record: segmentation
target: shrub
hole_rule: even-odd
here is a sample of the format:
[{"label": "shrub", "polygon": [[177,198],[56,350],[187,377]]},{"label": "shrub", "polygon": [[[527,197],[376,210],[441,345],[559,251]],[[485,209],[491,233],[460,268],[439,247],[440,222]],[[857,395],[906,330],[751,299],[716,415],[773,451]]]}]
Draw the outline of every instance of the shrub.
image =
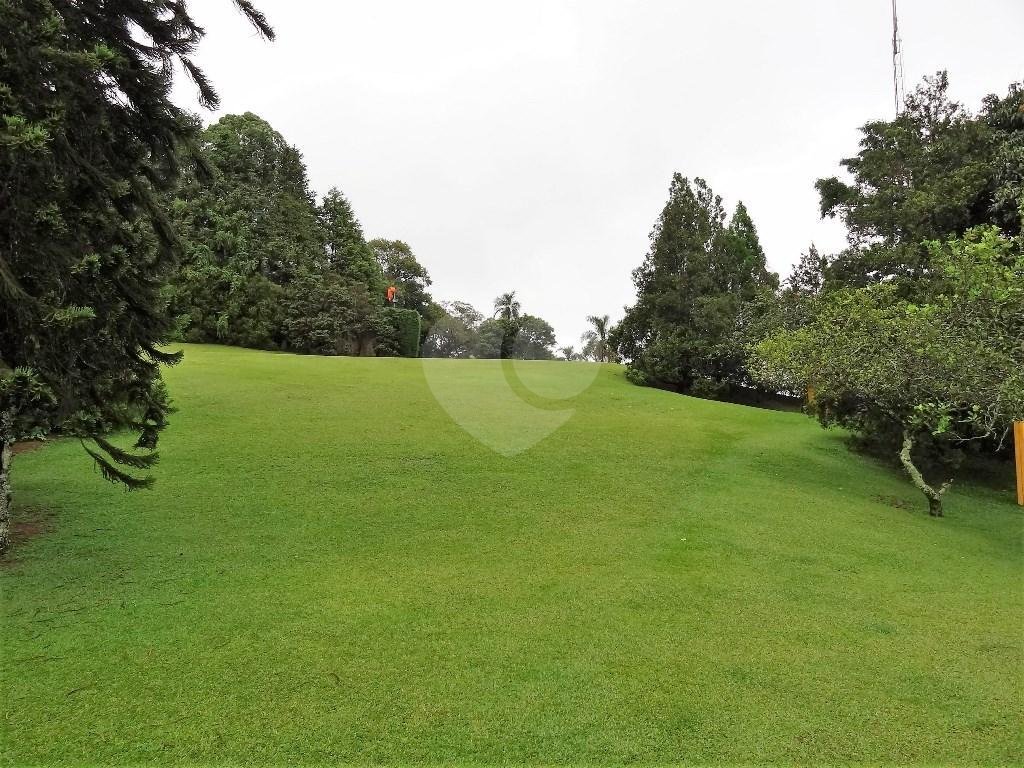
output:
[{"label": "shrub", "polygon": [[379,348],[386,353],[393,350],[394,355],[404,357],[418,357],[421,334],[421,317],[415,310],[391,307],[384,309],[384,317],[388,333]]}]

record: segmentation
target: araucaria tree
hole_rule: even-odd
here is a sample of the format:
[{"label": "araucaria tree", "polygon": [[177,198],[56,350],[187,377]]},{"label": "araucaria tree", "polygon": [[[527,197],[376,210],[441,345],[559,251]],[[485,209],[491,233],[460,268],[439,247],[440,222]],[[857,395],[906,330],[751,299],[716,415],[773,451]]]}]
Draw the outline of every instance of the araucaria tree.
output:
[{"label": "araucaria tree", "polygon": [[[158,191],[173,183],[180,151],[195,142],[195,123],[169,100],[175,61],[191,76],[206,106],[216,106],[217,94],[191,59],[203,33],[187,13],[186,3],[149,0],[114,3],[80,2],[76,0],[7,0],[0,4],[3,43],[0,55],[0,133],[0,551],[8,545],[12,442],[57,430],[92,441],[87,449],[105,477],[136,489],[149,483],[118,467],[146,469],[155,463],[158,435],[165,425],[169,402],[160,379],[160,366],[179,359],[158,350],[171,328],[160,299],[160,289],[174,260],[177,239],[157,201]],[[104,437],[116,427],[135,431],[134,449],[117,448]],[[273,36],[265,20],[247,0],[235,2],[264,36]]]},{"label": "araucaria tree", "polygon": [[644,263],[632,273],[637,290],[637,301],[612,334],[612,343],[628,361],[632,380],[707,397],[727,397],[733,388],[749,385],[742,346],[735,339],[741,307],[761,293],[777,288],[778,276],[768,271],[754,226],[741,202],[728,224],[721,200],[699,177],[692,183],[677,173],[673,176],[667,203],[651,235],[651,246]]}]

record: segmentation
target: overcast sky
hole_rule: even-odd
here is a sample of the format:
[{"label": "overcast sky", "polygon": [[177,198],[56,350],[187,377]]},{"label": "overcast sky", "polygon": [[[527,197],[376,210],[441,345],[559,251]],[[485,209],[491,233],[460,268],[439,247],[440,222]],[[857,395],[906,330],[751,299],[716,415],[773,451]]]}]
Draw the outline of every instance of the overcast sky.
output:
[{"label": "overcast sky", "polygon": [[[303,152],[313,188],[320,195],[335,184],[350,198],[368,236],[406,240],[431,274],[435,299],[466,299],[488,314],[496,294],[515,289],[525,310],[553,323],[561,344],[577,343],[588,314],[609,314],[617,321],[634,294],[629,272],[642,261],[673,172],[704,177],[730,208],[743,199],[757,226],[771,267],[783,274],[812,240],[827,251],[841,247],[845,235],[839,223],[820,220],[813,181],[839,172],[838,160],[856,152],[859,126],[871,118],[892,116],[890,0],[688,1],[680,0],[348,1],[256,0],[277,31],[276,43],[261,42],[228,0],[201,0],[189,9],[209,33],[197,58],[222,95],[220,114],[252,111],[263,117]],[[1016,0],[899,0],[908,91],[923,75],[948,68],[954,97],[975,109],[983,96],[1024,77],[1024,2]],[[175,90],[178,103],[196,109],[192,86],[182,81]]]}]

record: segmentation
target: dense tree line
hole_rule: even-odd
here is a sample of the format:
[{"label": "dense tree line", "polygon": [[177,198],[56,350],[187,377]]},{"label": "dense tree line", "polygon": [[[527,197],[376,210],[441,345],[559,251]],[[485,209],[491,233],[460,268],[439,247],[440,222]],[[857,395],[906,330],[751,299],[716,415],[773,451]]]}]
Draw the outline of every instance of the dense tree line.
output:
[{"label": "dense tree line", "polygon": [[[554,331],[542,318],[523,312],[514,293],[500,295],[489,318],[461,301],[439,305],[430,294],[430,276],[406,242],[366,238],[349,202],[337,188],[316,199],[300,153],[266,122],[251,114],[227,116],[207,128],[168,100],[176,64],[194,81],[204,106],[217,106],[217,94],[191,58],[204,33],[189,16],[186,2],[79,3],[72,0],[1,1],[0,120],[0,551],[7,545],[12,443],[54,432],[81,437],[103,477],[136,489],[150,482],[131,473],[152,466],[170,407],[159,369],[180,359],[160,348],[174,338],[312,353],[548,359],[554,357]],[[674,176],[645,261],[633,273],[638,299],[616,327],[594,315],[581,352],[563,347],[565,359],[627,360],[632,380],[698,395],[731,399],[759,389],[815,394],[810,411],[825,424],[840,424],[899,459],[937,516],[953,472],[967,451],[1003,452],[1011,420],[1024,418],[1024,86],[986,99],[977,115],[950,101],[944,73],[918,87],[896,119],[865,124],[859,153],[841,162],[850,177],[819,180],[822,214],[841,217],[849,230],[849,246],[837,254],[806,253],[783,286],[768,269],[753,221],[741,203],[730,217],[705,181]],[[267,39],[273,30],[248,0],[234,2]],[[128,447],[106,439],[117,429],[135,434]]]},{"label": "dense tree line", "polygon": [[442,313],[429,334],[424,349],[424,355],[430,357],[548,360],[554,359],[555,335],[552,326],[541,318],[521,311],[521,306],[513,291],[501,295],[494,300],[494,316],[486,317],[468,303],[459,301],[443,302],[441,306]]},{"label": "dense tree line", "polygon": [[[408,244],[400,240],[367,239],[348,199],[333,187],[318,204],[310,188],[301,154],[263,119],[249,113],[224,117],[201,133],[196,160],[185,162],[181,182],[166,196],[165,205],[183,244],[181,265],[166,291],[168,306],[182,340],[329,355],[337,354],[550,359],[555,341],[552,327],[537,316],[521,314],[514,293],[501,296],[490,319],[463,302],[436,303],[430,292],[431,278]],[[387,300],[387,288],[395,290],[393,300]]]},{"label": "dense tree line", "polygon": [[800,264],[760,328],[762,338],[752,344],[752,362],[768,386],[813,390],[812,412],[824,425],[837,424],[852,430],[866,448],[896,456],[927,499],[932,516],[942,515],[942,497],[967,454],[1007,452],[1012,421],[1024,419],[1024,128],[1024,86],[1013,83],[1004,97],[988,96],[976,115],[949,99],[947,75],[942,73],[918,86],[895,121],[875,121],[863,126],[860,153],[842,161],[852,180],[824,179],[817,182],[823,215],[841,217],[849,231],[849,247],[835,255],[810,254]]},{"label": "dense tree line", "polygon": [[[181,339],[319,354],[400,354],[416,356],[421,338],[438,314],[429,292],[430,277],[404,241],[366,240],[350,202],[334,187],[318,202],[310,189],[301,154],[264,120],[250,113],[226,116],[201,133],[196,159],[186,165],[178,186],[166,195],[166,207],[183,244],[181,264],[166,293]],[[386,285],[397,288],[393,303],[386,302]]]},{"label": "dense tree line", "polygon": [[766,268],[753,223],[741,204],[727,222],[719,200],[703,181],[675,177],[644,263],[633,273],[639,298],[612,334],[613,345],[629,361],[629,376],[635,381],[707,397],[735,398],[755,390],[813,396],[808,410],[825,425],[837,424],[852,430],[862,446],[896,457],[928,500],[932,515],[942,515],[942,495],[967,452],[1005,452],[1012,420],[1024,419],[1024,133],[1024,87],[1014,83],[1005,97],[987,96],[978,115],[949,100],[947,75],[941,73],[914,90],[896,119],[864,125],[859,154],[841,161],[851,179],[827,178],[817,182],[823,216],[839,216],[848,227],[848,247],[836,254],[820,254],[812,245],[782,286]]}]

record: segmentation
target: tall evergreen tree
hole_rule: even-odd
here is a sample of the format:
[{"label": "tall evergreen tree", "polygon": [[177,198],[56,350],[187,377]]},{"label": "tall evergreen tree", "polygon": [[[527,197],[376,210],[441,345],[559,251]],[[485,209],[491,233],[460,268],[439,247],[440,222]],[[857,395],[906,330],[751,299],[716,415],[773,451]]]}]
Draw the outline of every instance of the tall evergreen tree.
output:
[{"label": "tall evergreen tree", "polygon": [[[112,3],[79,2],[75,0],[6,0],[0,3],[0,189],[0,551],[8,545],[12,443],[19,438],[60,430],[93,441],[87,449],[105,477],[135,489],[149,484],[117,466],[141,470],[154,465],[158,435],[166,424],[168,400],[160,379],[160,366],[179,359],[158,349],[171,330],[159,291],[175,256],[176,236],[157,203],[157,191],[171,185],[177,173],[179,152],[194,144],[195,123],[169,100],[175,61],[193,79],[205,106],[216,106],[218,96],[191,57],[204,33],[188,15],[186,2],[147,0]],[[133,450],[112,445],[104,435],[121,426],[137,433]],[[263,35],[273,36],[264,18],[247,0],[235,2]]]},{"label": "tall evergreen tree", "polygon": [[667,203],[651,235],[651,247],[643,264],[633,272],[638,298],[613,333],[612,342],[630,362],[630,376],[637,381],[707,396],[724,396],[735,385],[747,384],[736,334],[740,309],[759,292],[777,287],[777,277],[768,271],[753,223],[741,203],[728,225],[722,201],[699,177],[692,184],[678,173],[673,176]]},{"label": "tall evergreen tree", "polygon": [[[275,349],[284,341],[281,330],[283,289],[300,276],[319,272],[323,264],[323,237],[301,154],[264,120],[249,112],[243,115],[227,115],[201,133],[201,160],[188,165],[170,204],[173,221],[183,241],[182,270],[173,283],[172,306],[181,323],[184,336],[188,341],[224,343]],[[212,178],[203,179],[203,167],[209,168]]]},{"label": "tall evergreen tree", "polygon": [[362,228],[348,200],[336,187],[331,187],[318,208],[318,214],[324,237],[327,267],[348,281],[361,283],[374,293],[382,296],[385,287],[383,270],[377,258],[365,239]]},{"label": "tall evergreen tree", "polygon": [[741,301],[751,301],[765,291],[772,291],[779,287],[778,275],[769,271],[764,253],[760,243],[756,228],[744,203],[740,200],[728,224],[725,233],[723,273],[724,287]]}]

